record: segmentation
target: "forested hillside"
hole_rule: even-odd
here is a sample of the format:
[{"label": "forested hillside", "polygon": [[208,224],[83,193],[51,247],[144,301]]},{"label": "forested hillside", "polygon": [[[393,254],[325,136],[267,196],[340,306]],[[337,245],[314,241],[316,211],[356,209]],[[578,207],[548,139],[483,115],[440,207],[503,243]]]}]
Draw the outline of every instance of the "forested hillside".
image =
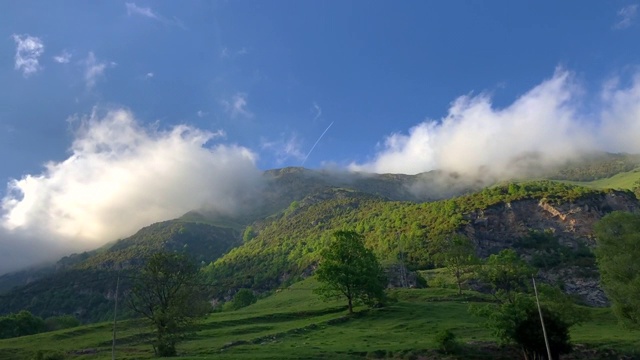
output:
[{"label": "forested hillside", "polygon": [[63,258],[54,273],[41,273],[41,277],[0,296],[0,313],[7,313],[28,310],[37,316],[46,317],[64,314],[73,314],[83,321],[93,322],[107,319],[112,313],[116,282],[117,277],[121,278],[121,289],[127,289],[130,283],[129,278],[135,275],[136,268],[140,266],[148,255],[163,250],[185,252],[194,260],[204,264],[216,259],[241,241],[239,233],[231,229],[217,227],[203,223],[194,223],[177,220],[172,220],[151,225],[142,229],[132,236],[99,251],[80,254]]},{"label": "forested hillside", "polygon": [[[191,212],[179,219],[153,224],[126,238],[92,251],[65,257],[54,266],[0,276],[0,288],[5,290],[0,306],[0,314],[27,309],[40,316],[76,313],[83,321],[94,321],[108,316],[116,277],[140,266],[148,255],[161,250],[185,252],[205,268],[213,297],[227,298],[243,287],[264,292],[295,281],[312,273],[321,248],[326,244],[333,229],[349,229],[361,233],[383,263],[389,265],[401,261],[411,269],[426,269],[433,266],[434,241],[458,232],[473,240],[479,255],[486,256],[506,247],[513,247],[544,270],[549,281],[564,281],[575,294],[588,297],[599,291],[597,277],[576,280],[576,273],[593,274],[595,270],[591,252],[593,223],[610,211],[637,208],[637,201],[630,192],[605,191],[551,181],[505,183],[470,193],[482,183],[437,171],[413,176],[399,175],[354,174],[293,168],[265,171],[266,184],[247,211],[232,215],[213,214],[202,210]],[[634,167],[639,156],[606,154],[595,157],[592,161],[578,162],[555,175],[570,179],[604,178],[614,172]],[[549,245],[545,250],[526,244],[534,237]],[[562,264],[587,269],[580,271],[562,268]],[[593,303],[603,303],[602,294],[596,294]],[[446,199],[429,202],[423,201],[440,196]]]},{"label": "forested hillside", "polygon": [[[548,181],[521,183],[488,188],[480,192],[451,199],[427,203],[393,202],[352,191],[332,189],[291,204],[290,208],[261,226],[253,229],[255,237],[208,266],[207,271],[219,295],[224,295],[230,290],[241,287],[250,287],[262,292],[310,273],[320,250],[328,240],[328,234],[335,229],[352,229],[363,234],[368,244],[384,263],[398,262],[400,253],[406,265],[414,269],[432,267],[433,240],[458,232],[470,233],[476,242],[478,252],[485,255],[513,245],[518,239],[527,237],[531,231],[543,232],[563,228],[563,223],[572,221],[549,209],[554,206],[576,208],[585,201],[591,205],[590,215],[580,232],[567,231],[556,235],[564,239],[571,238],[576,244],[585,241],[593,222],[611,210],[626,210],[637,206],[637,201],[631,193],[592,190],[581,187]],[[517,207],[519,203],[532,202],[542,209],[541,221],[526,223],[526,216],[497,231],[482,232],[488,225],[478,214],[486,210],[503,207]],[[503,212],[497,218],[509,219],[513,213]],[[618,197],[620,202],[608,201],[609,197]]]}]

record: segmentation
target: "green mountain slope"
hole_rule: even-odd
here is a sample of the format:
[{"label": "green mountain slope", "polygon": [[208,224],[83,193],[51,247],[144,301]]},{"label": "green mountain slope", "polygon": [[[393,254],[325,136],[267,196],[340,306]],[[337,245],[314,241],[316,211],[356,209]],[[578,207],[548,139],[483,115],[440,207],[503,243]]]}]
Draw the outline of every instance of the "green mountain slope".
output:
[{"label": "green mountain slope", "polygon": [[[42,316],[73,312],[81,313],[84,320],[100,319],[105,314],[95,306],[85,312],[79,292],[101,297],[100,304],[109,304],[108,284],[104,281],[95,287],[82,284],[102,281],[100,275],[109,278],[109,285],[114,282],[114,271],[126,271],[141,264],[145,256],[158,250],[185,251],[207,266],[207,273],[216,287],[215,296],[228,296],[240,287],[250,287],[262,292],[311,274],[320,250],[335,229],[353,229],[364,234],[370,246],[385,263],[396,263],[400,255],[411,268],[426,268],[432,265],[430,245],[433,239],[455,232],[464,232],[477,243],[479,254],[484,255],[514,244],[517,239],[527,236],[528,232],[554,229],[564,243],[578,245],[591,242],[589,225],[607,212],[637,201],[625,193],[620,195],[549,181],[507,183],[471,193],[483,185],[479,182],[462,178],[454,174],[435,171],[419,175],[367,174],[308,170],[301,167],[265,171],[265,185],[243,212],[232,215],[211,214],[204,211],[191,212],[179,219],[150,225],[130,237],[92,251],[63,258],[54,267],[0,276],[0,290],[27,284],[30,288],[17,289],[6,294],[0,304],[0,314],[27,308]],[[637,173],[631,171],[606,179],[610,174],[628,169],[640,160],[637,155],[601,154],[592,158],[571,164],[551,177],[567,179],[596,179],[593,184],[617,181],[628,183]],[[586,226],[577,231],[557,219],[563,207],[595,208],[591,217],[571,220]],[[33,299],[54,296],[46,290],[46,282],[59,284],[66,296],[77,299],[77,303],[62,304],[62,300],[45,303]],[[506,220],[518,210],[515,223]],[[616,204],[612,199],[617,196],[626,205]],[[64,285],[65,277],[79,280]],[[574,216],[568,209],[563,218]]]},{"label": "green mountain slope", "polygon": [[107,269],[114,270],[141,265],[145,257],[160,250],[185,252],[198,262],[211,262],[240,243],[240,233],[231,228],[223,228],[204,223],[187,222],[182,220],[172,220],[154,224],[140,230],[131,237],[118,241],[107,250],[90,257],[76,265],[75,268],[82,269]]},{"label": "green mountain slope", "polygon": [[563,180],[583,182],[589,182],[600,179],[604,179],[612,177],[617,174],[628,172],[640,167],[640,154],[626,154],[596,153],[578,160],[571,161],[557,168],[547,175],[548,178],[556,180]]},{"label": "green mountain slope", "polygon": [[129,285],[128,279],[143,262],[146,256],[161,250],[186,252],[196,261],[204,264],[216,259],[241,242],[240,233],[232,229],[216,227],[205,223],[194,223],[177,220],[172,220],[151,225],[142,229],[129,238],[121,240],[104,249],[63,258],[58,265],[58,270],[20,287],[0,295],[0,313],[16,312],[25,309],[39,316],[45,317],[63,314],[73,314],[82,320],[90,322],[107,319],[112,314],[116,277],[121,276],[120,288],[125,292]]},{"label": "green mountain slope", "polygon": [[623,189],[632,190],[640,187],[640,167],[630,171],[618,173],[610,177],[597,179],[592,181],[567,181],[567,183],[583,186],[596,189]]},{"label": "green mountain slope", "polygon": [[[242,287],[249,287],[262,291],[292,281],[310,273],[321,249],[329,239],[332,231],[340,229],[353,229],[364,234],[368,244],[384,262],[396,262],[401,251],[406,264],[413,268],[423,268],[431,266],[430,244],[433,240],[454,232],[471,231],[470,236],[477,235],[478,252],[484,254],[513,245],[513,241],[525,236],[531,231],[544,231],[555,225],[559,229],[563,226],[557,215],[551,210],[555,204],[566,205],[588,202],[598,218],[590,217],[589,226],[603,214],[614,209],[626,209],[639,203],[630,193],[612,194],[622,201],[618,204],[608,204],[609,193],[550,181],[535,182],[497,186],[472,194],[451,199],[427,203],[395,202],[357,192],[340,189],[331,189],[306,198],[297,204],[295,208],[284,212],[267,223],[255,228],[257,235],[208,266],[207,271],[212,282],[218,285],[218,295],[223,296],[227,290]],[[501,237],[493,237],[492,232],[482,232],[483,223],[476,215],[493,208],[507,207],[521,203],[527,203],[542,211],[539,222],[526,224],[524,218],[517,223],[508,225],[504,232],[496,232]],[[585,234],[568,232],[567,236],[576,242],[587,235],[590,229],[584,229]],[[472,223],[479,228],[477,233],[464,227]],[[509,211],[499,214],[497,218],[509,218]],[[513,238],[508,242],[504,241],[510,234]]]}]

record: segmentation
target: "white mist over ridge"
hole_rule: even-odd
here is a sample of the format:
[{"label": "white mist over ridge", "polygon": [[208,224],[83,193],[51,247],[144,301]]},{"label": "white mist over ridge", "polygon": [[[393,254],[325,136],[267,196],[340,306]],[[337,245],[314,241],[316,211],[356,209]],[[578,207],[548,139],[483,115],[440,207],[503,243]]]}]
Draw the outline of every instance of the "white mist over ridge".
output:
[{"label": "white mist over ridge", "polygon": [[178,217],[191,210],[205,208],[223,214],[230,214],[240,210],[239,199],[245,199],[261,182],[261,173],[255,166],[256,154],[241,146],[208,143],[224,136],[223,132],[210,133],[185,125],[176,126],[165,132],[140,126],[130,111],[123,109],[112,109],[101,116],[96,112],[83,119],[71,148],[71,155],[64,161],[47,163],[42,173],[11,181],[8,185],[8,194],[2,201],[2,220],[0,234],[0,273],[42,260],[51,259],[65,252],[91,249],[110,241],[130,235],[139,229],[154,222]]},{"label": "white mist over ridge", "polygon": [[[394,133],[386,137],[380,149],[370,162],[350,164],[349,169],[381,173],[396,173],[415,174],[436,169],[450,171],[469,176],[479,175],[505,179],[522,175],[529,166],[544,167],[556,165],[588,153],[601,151],[639,153],[640,147],[640,76],[634,76],[629,87],[624,88],[614,81],[608,82],[602,91],[595,111],[583,111],[586,91],[576,83],[572,74],[564,70],[557,70],[553,76],[530,90],[506,107],[498,109],[493,106],[490,96],[483,94],[475,96],[461,96],[452,103],[446,116],[439,120],[428,119],[409,129],[408,133]],[[594,109],[594,104],[589,104],[588,109]]]},{"label": "white mist over ridge", "polygon": [[[93,249],[107,242],[133,234],[137,230],[154,222],[175,218],[193,210],[203,209],[215,214],[230,215],[242,213],[243,207],[261,200],[254,193],[263,186],[264,178],[256,166],[256,154],[247,148],[223,143],[224,132],[207,132],[184,124],[165,130],[141,126],[129,109],[117,108],[101,113],[96,111],[81,120],[67,160],[47,163],[41,173],[9,181],[7,195],[0,201],[0,274],[76,251]],[[447,116],[439,120],[425,120],[403,133],[395,133],[386,137],[381,150],[368,162],[351,164],[348,169],[367,172],[416,174],[436,169],[443,172],[419,179],[409,187],[411,192],[437,198],[439,194],[452,194],[460,189],[473,188],[502,179],[540,174],[539,170],[597,151],[640,153],[640,76],[633,77],[622,87],[623,81],[608,81],[598,94],[596,101],[586,104],[589,95],[569,71],[559,70],[552,76],[524,94],[506,107],[496,108],[487,94],[460,97],[451,104]]]}]

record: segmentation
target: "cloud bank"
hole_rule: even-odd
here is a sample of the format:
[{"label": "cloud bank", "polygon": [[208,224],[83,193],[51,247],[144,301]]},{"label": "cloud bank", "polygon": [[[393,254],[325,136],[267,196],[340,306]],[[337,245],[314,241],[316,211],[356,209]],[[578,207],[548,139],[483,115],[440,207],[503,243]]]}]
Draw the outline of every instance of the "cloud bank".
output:
[{"label": "cloud bank", "polygon": [[617,81],[609,81],[602,91],[598,101],[586,103],[586,92],[575,80],[570,72],[558,69],[554,75],[529,91],[504,108],[493,107],[491,96],[484,94],[458,97],[451,105],[446,116],[438,120],[428,119],[414,126],[406,133],[394,133],[386,137],[380,149],[370,161],[362,163],[353,163],[349,166],[352,170],[382,173],[398,173],[415,174],[436,169],[457,172],[464,175],[476,176],[480,174],[501,178],[517,176],[533,166],[544,166],[558,164],[586,153],[597,151],[640,153],[640,95],[640,76],[635,76],[628,87],[621,87]]},{"label": "cloud bank", "polygon": [[94,248],[107,242],[130,235],[140,228],[154,222],[178,217],[191,210],[204,208],[221,214],[232,214],[239,210],[240,203],[259,185],[261,174],[255,165],[255,154],[240,146],[209,143],[223,136],[222,132],[213,133],[182,125],[163,131],[140,127],[131,112],[124,109],[114,109],[100,116],[95,112],[82,120],[70,150],[70,155],[65,161],[48,163],[42,173],[23,177],[8,184],[8,195],[1,201],[2,213],[0,232],[0,273],[47,259],[52,259],[66,252]]}]

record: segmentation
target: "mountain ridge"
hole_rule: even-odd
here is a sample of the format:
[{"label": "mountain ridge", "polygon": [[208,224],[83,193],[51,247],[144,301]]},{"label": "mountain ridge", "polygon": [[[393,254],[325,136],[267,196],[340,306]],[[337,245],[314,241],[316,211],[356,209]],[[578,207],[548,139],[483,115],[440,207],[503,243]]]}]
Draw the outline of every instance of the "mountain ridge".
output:
[{"label": "mountain ridge", "polygon": [[[483,188],[481,181],[461,178],[458,174],[436,171],[416,175],[349,173],[311,170],[299,167],[265,170],[266,184],[248,212],[234,215],[191,211],[176,219],[152,224],[125,238],[95,250],[62,258],[52,267],[0,276],[0,294],[13,305],[0,307],[0,313],[18,310],[26,304],[34,303],[33,298],[18,296],[20,288],[7,292],[9,287],[20,285],[30,294],[46,288],[46,282],[63,284],[65,276],[82,278],[82,271],[99,273],[110,281],[120,272],[125,272],[141,265],[145,256],[159,250],[186,251],[202,264],[208,264],[206,271],[212,283],[221,287],[211,295],[227,297],[238,287],[250,287],[261,293],[311,274],[318,249],[327,241],[332,229],[347,228],[364,233],[369,244],[386,263],[394,263],[401,251],[408,266],[414,269],[433,266],[429,259],[429,240],[456,231],[466,233],[480,245],[482,239],[468,229],[469,223],[478,221],[477,209],[491,209],[528,201],[539,205],[544,200],[548,207],[576,206],[576,202],[585,197],[620,196],[628,204],[617,208],[637,209],[637,199],[629,192],[600,191],[551,181],[509,182]],[[593,163],[585,162],[582,168],[576,164],[569,173],[573,179],[585,179],[585,174],[601,179],[615,171],[631,169],[640,162],[640,155],[610,154]],[[83,291],[93,295],[102,312],[109,308],[111,290],[103,280],[102,285]],[[37,315],[57,314],[70,311],[69,305],[56,309],[49,303],[44,310],[31,308]],[[83,312],[84,306],[77,306],[85,321],[94,321],[105,314]],[[450,191],[438,193],[445,199],[435,200],[426,189],[443,189]],[[599,217],[615,208],[592,205]],[[519,225],[511,225],[518,239],[527,237],[525,233],[516,231]],[[537,255],[525,249],[522,253],[530,257]],[[534,231],[545,232],[545,227],[533,227]],[[486,255],[482,247],[478,245],[479,254]],[[547,211],[549,218],[560,216]]]}]

